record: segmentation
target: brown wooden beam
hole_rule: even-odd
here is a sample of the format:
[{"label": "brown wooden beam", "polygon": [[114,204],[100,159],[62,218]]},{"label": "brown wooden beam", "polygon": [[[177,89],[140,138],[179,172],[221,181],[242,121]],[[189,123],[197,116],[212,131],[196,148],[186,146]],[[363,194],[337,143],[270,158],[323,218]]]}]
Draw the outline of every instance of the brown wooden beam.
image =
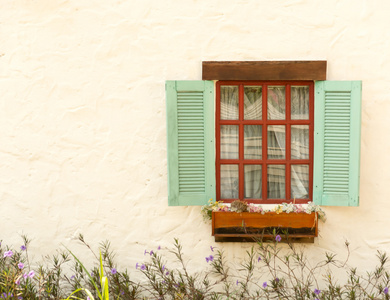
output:
[{"label": "brown wooden beam", "polygon": [[204,61],[202,64],[202,79],[205,80],[326,80],[326,75],[327,61]]}]

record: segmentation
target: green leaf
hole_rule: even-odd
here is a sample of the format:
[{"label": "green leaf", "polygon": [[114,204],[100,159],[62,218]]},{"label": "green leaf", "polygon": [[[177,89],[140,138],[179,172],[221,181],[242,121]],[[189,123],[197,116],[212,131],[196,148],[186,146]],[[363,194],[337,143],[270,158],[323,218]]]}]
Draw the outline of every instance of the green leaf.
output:
[{"label": "green leaf", "polygon": [[[72,251],[71,251],[66,247],[65,247],[69,252],[75,259],[78,262],[82,268],[86,273],[94,286],[100,300],[101,298],[102,300],[102,296],[95,282],[92,277],[88,271],[78,258],[74,255]],[[88,294],[87,292],[88,290],[84,288],[80,289],[83,290]],[[93,300],[93,297],[90,299]],[[74,291],[72,294],[75,293]],[[90,298],[92,296],[91,294]]]},{"label": "green leaf", "polygon": [[109,300],[109,289],[108,280],[106,276],[103,276],[102,279],[102,288],[103,300]]},{"label": "green leaf", "polygon": [[85,291],[87,295],[92,299],[90,300],[94,300],[94,298],[90,292],[90,291],[84,288],[81,288],[77,289],[69,295],[69,297],[64,300],[77,299],[83,300],[83,299],[75,296],[71,296],[78,292],[81,291]]}]

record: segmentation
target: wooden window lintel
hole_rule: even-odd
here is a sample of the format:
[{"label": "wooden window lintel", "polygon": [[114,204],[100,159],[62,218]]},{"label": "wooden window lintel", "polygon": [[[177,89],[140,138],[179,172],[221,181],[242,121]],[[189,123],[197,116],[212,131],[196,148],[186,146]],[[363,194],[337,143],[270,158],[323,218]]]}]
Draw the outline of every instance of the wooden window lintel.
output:
[{"label": "wooden window lintel", "polygon": [[205,80],[326,80],[327,61],[321,60],[316,61],[202,61],[202,79]]}]

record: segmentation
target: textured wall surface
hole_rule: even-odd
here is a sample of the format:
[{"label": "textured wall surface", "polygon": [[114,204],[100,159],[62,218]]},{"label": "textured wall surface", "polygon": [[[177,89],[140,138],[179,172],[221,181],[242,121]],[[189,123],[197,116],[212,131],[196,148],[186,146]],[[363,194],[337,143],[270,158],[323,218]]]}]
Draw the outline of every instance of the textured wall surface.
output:
[{"label": "textured wall surface", "polygon": [[[0,239],[7,244],[20,245],[19,234],[24,233],[33,239],[30,250],[37,258],[63,245],[75,248],[77,244],[73,239],[81,232],[93,246],[106,239],[110,240],[124,266],[131,268],[143,257],[143,250],[170,245],[174,237],[179,237],[190,261],[203,263],[211,245],[215,245],[209,224],[203,223],[199,207],[167,207],[167,167],[165,103],[165,80],[183,79],[201,79],[201,61],[206,60],[328,60],[328,80],[363,80],[362,132],[360,206],[356,208],[325,208],[329,220],[320,226],[320,237],[308,248],[313,257],[327,250],[345,255],[344,240],[349,239],[352,251],[352,263],[356,260],[362,268],[374,266],[375,249],[390,251],[389,215],[390,147],[388,136],[390,105],[390,1],[344,0],[313,1],[309,0],[262,1],[182,0],[112,0],[108,1],[72,0],[1,0],[0,15]],[[242,257],[250,244],[227,243],[222,246],[231,257]]]}]

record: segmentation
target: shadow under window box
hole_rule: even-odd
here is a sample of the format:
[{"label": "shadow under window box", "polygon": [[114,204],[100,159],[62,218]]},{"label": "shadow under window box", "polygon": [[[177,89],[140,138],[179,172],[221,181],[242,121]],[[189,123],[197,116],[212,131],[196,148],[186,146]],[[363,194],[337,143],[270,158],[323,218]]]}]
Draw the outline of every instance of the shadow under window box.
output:
[{"label": "shadow under window box", "polygon": [[304,212],[300,213],[293,212],[289,213],[283,212],[279,213],[273,212],[260,213],[244,212],[228,212],[212,211],[212,234],[215,238],[215,242],[243,242],[266,241],[271,241],[275,239],[275,235],[280,235],[283,242],[291,241],[296,242],[314,242],[314,237],[318,237],[318,215],[316,211],[309,214]]}]

